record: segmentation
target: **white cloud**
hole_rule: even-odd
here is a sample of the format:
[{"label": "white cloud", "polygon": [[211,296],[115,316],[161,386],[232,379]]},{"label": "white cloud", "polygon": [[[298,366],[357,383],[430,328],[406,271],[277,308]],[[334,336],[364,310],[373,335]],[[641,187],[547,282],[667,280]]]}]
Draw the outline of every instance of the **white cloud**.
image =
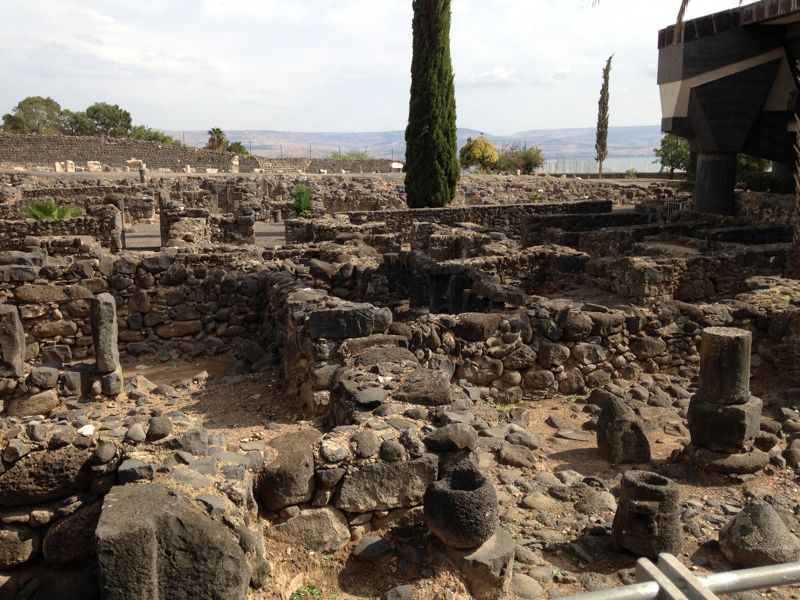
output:
[{"label": "white cloud", "polygon": [[[403,129],[407,117],[411,54],[411,2],[407,0],[120,0],[4,0],[4,17],[0,22],[0,114],[8,111],[23,97],[36,94],[52,96],[71,109],[80,109],[97,100],[116,102],[130,110],[137,122],[169,129],[205,129],[214,125],[232,129],[343,130],[357,131]],[[602,67],[607,55],[615,54],[612,76],[612,122],[617,125],[658,123],[660,112],[655,76],[657,31],[674,21],[679,0],[605,0],[595,9],[589,0],[454,0],[451,37],[460,125],[499,134],[542,127],[591,126],[594,121]],[[736,6],[737,0],[694,0],[689,17]]]}]

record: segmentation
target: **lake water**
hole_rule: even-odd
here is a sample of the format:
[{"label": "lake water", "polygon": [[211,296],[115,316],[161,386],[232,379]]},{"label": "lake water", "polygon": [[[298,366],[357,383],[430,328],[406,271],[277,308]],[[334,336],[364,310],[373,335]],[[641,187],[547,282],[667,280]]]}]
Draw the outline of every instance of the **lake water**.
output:
[{"label": "lake water", "polygon": [[[589,174],[598,172],[598,165],[593,157],[575,158],[566,157],[546,159],[544,167],[539,171],[546,173]],[[631,169],[641,173],[655,173],[659,171],[660,165],[654,155],[639,157],[609,157],[604,162],[604,172],[622,173]]]}]

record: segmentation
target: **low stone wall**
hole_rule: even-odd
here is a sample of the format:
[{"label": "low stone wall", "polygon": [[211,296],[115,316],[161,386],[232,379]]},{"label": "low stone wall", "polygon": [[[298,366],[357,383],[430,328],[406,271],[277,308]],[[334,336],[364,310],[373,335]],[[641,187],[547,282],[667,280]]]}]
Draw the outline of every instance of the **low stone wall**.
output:
[{"label": "low stone wall", "polygon": [[[78,166],[83,166],[89,161],[96,161],[113,169],[125,169],[127,161],[134,159],[143,161],[149,170],[164,169],[180,172],[188,165],[196,169],[217,169],[221,172],[230,172],[234,154],[221,153],[181,146],[164,145],[154,142],[124,139],[66,136],[46,136],[22,134],[0,134],[0,165],[34,167],[44,167],[52,171],[55,162],[71,160]],[[239,157],[239,171],[250,172],[259,167],[258,160],[253,157]]]},{"label": "low stone wall", "polygon": [[765,245],[758,246],[731,246],[715,252],[710,248],[704,253],[695,255],[603,258],[591,261],[587,265],[588,280],[597,288],[613,293],[626,300],[639,303],[651,300],[679,300],[687,302],[706,301],[710,299],[730,297],[747,289],[747,279],[759,275],[783,275],[791,245],[787,244]]},{"label": "low stone wall", "polygon": [[107,205],[89,207],[85,216],[76,217],[60,220],[40,220],[28,219],[20,220],[0,219],[0,250],[21,250],[29,246],[29,239],[39,237],[87,236],[96,239],[103,246],[113,251],[118,251],[121,247],[122,218],[120,212],[116,207]]},{"label": "low stone wall", "polygon": [[350,160],[287,158],[283,159],[267,158],[255,156],[263,172],[270,174],[286,174],[299,173],[318,174],[325,172],[332,174],[344,172],[349,173],[391,173],[393,161],[385,159]]},{"label": "low stone wall", "polygon": [[[397,235],[403,243],[410,241],[412,223],[417,222],[427,222],[443,225],[463,222],[475,224],[519,238],[524,234],[526,219],[529,215],[546,214],[611,213],[612,201],[585,201],[546,204],[494,205],[379,211],[360,211],[344,213],[351,223],[356,224],[377,222],[384,223],[387,229]],[[290,219],[285,222],[286,238],[287,243],[301,243],[334,239],[326,231],[335,231],[335,228],[327,228],[325,222],[305,219]]]}]

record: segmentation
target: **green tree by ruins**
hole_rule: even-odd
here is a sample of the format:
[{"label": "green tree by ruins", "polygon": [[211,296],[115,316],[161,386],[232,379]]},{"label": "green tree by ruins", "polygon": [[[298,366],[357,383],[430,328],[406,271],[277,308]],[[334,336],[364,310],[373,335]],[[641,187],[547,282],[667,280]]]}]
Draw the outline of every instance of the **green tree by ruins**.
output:
[{"label": "green tree by ruins", "polygon": [[104,102],[98,102],[88,106],[85,112],[88,118],[95,124],[94,135],[105,137],[120,138],[126,137],[130,132],[132,125],[132,121],[131,114],[116,104],[112,105]]},{"label": "green tree by ruins", "polygon": [[128,136],[129,139],[145,141],[152,141],[167,145],[182,146],[182,142],[160,131],[142,125],[138,125],[132,127]]},{"label": "green tree by ruins", "polygon": [[462,168],[469,169],[467,168],[476,167],[482,171],[489,171],[498,163],[499,157],[495,146],[482,134],[475,138],[468,138],[466,143],[461,149],[459,153],[459,158]]},{"label": "green tree by ruins", "polygon": [[2,119],[3,123],[2,130],[8,133],[55,135],[62,133],[62,110],[60,104],[50,97],[32,96],[20,101],[14,108],[11,113],[3,115]]},{"label": "green tree by ruins", "polygon": [[600,176],[603,174],[603,163],[607,157],[608,153],[607,145],[609,122],[609,83],[613,54],[608,59],[603,70],[603,78],[598,105],[598,116],[595,147],[596,151],[596,159]]},{"label": "green tree by ruins", "polygon": [[660,171],[668,171],[671,179],[676,170],[687,171],[689,166],[690,154],[689,144],[687,140],[678,136],[671,134],[667,134],[662,137],[659,148],[655,148],[653,151],[658,160],[653,162],[658,162],[661,166]]},{"label": "green tree by ruins", "polygon": [[456,132],[456,111],[454,81],[450,51],[451,0],[413,0],[413,50],[411,72],[412,77],[408,124],[405,135],[406,145],[406,170],[405,185],[408,205],[412,208],[445,206],[454,199],[459,172]]},{"label": "green tree by ruins", "polygon": [[207,133],[209,137],[206,149],[218,152],[224,152],[228,145],[228,141],[226,135],[222,129],[217,127],[209,129]]},{"label": "green tree by ruins", "polygon": [[228,152],[242,156],[248,155],[249,153],[247,149],[241,141],[235,141],[228,144],[225,150]]}]

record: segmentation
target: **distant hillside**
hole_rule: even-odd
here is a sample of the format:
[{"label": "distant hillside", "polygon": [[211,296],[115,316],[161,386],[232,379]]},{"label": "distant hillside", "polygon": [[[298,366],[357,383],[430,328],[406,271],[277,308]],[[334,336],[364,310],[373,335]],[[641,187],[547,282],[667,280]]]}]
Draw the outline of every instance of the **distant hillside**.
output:
[{"label": "distant hillside", "polygon": [[[404,160],[405,150],[404,131],[350,133],[287,132],[262,130],[227,130],[229,140],[242,142],[256,154],[272,157],[283,155],[293,157],[311,156],[316,158],[329,156],[338,151],[366,150],[371,156]],[[515,144],[540,145],[548,159],[594,156],[595,128],[576,128],[574,129],[534,130],[520,132],[509,136],[486,135],[498,148]],[[658,146],[661,135],[659,126],[640,126],[636,127],[610,127],[608,141],[610,157],[632,157],[651,156],[653,148]],[[203,131],[172,132],[167,132],[178,139],[185,138],[186,143],[191,146],[201,147],[207,143],[207,134]],[[480,130],[458,129],[459,146],[464,144],[468,138],[480,135]]]}]

